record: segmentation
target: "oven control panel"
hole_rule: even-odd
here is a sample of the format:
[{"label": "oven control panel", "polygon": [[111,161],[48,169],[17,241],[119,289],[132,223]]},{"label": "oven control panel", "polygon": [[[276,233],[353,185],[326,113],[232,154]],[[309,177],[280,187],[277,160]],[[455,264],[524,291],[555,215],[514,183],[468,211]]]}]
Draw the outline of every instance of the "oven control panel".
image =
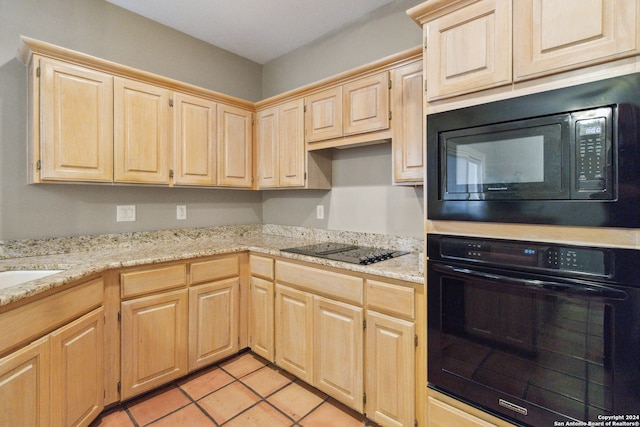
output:
[{"label": "oven control panel", "polygon": [[475,239],[452,237],[444,237],[441,242],[441,257],[469,261],[480,262],[502,267],[528,267],[541,270],[572,272],[603,276],[611,275],[612,265],[611,252],[603,248],[588,248],[530,242],[505,241],[482,239]]}]

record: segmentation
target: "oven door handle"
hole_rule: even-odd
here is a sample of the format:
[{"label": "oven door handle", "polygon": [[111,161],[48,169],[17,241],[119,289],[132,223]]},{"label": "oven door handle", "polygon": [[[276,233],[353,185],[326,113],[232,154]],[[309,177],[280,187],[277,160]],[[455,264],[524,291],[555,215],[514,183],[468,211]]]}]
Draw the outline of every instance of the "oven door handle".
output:
[{"label": "oven door handle", "polygon": [[626,300],[628,296],[624,291],[593,283],[584,281],[579,284],[574,284],[558,282],[548,280],[526,279],[496,274],[465,268],[444,264],[435,263],[431,266],[437,271],[463,278],[468,278],[470,276],[486,280],[497,281],[518,285],[523,285],[538,291],[548,291],[564,292],[583,296],[594,297],[599,297],[614,300]]}]

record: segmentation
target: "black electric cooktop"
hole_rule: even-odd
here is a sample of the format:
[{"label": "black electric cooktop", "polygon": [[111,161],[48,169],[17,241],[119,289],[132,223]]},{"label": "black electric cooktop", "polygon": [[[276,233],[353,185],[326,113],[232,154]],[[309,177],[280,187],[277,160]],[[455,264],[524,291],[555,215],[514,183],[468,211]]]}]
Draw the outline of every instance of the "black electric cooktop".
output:
[{"label": "black electric cooktop", "polygon": [[360,246],[340,243],[328,242],[292,248],[282,249],[283,252],[288,252],[345,262],[366,265],[382,261],[407,254],[408,252],[380,248]]}]

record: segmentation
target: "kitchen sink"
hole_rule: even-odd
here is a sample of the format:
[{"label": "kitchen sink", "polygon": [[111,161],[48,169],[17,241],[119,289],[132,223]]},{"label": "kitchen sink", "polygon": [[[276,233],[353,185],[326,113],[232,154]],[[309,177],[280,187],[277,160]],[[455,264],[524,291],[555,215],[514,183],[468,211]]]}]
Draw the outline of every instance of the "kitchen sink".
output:
[{"label": "kitchen sink", "polygon": [[24,283],[61,272],[62,270],[12,270],[0,272],[0,290],[4,289]]}]

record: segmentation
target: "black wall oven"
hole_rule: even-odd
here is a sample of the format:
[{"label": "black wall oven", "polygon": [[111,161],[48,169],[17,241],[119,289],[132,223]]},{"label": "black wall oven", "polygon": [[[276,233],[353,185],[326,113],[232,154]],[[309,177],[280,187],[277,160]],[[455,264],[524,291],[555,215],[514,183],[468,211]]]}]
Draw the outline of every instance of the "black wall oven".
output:
[{"label": "black wall oven", "polygon": [[429,219],[590,226],[640,228],[640,216],[636,213],[640,201],[640,73],[434,114],[427,115],[427,215]]},{"label": "black wall oven", "polygon": [[620,416],[632,422],[640,421],[640,329],[640,251],[428,234],[427,238],[428,272],[428,381],[430,387],[520,425],[535,426],[554,426],[557,421],[603,422],[610,416]]}]

